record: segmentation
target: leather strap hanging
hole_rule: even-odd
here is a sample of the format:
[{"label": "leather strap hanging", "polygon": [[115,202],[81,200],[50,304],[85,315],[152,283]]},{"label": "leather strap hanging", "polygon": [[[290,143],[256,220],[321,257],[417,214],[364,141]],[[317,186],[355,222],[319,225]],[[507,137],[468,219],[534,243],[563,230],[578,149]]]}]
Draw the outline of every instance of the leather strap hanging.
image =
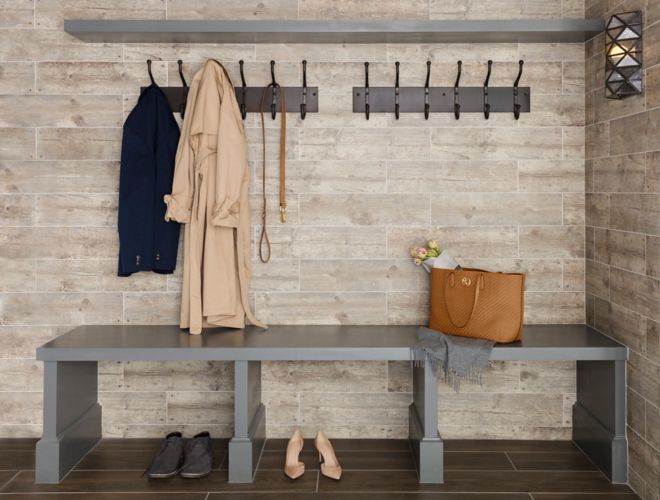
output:
[{"label": "leather strap hanging", "polygon": [[[281,100],[281,116],[280,139],[279,164],[279,193],[281,222],[286,224],[286,186],[285,182],[286,164],[286,102],[285,95],[278,83],[272,83],[263,89],[260,106],[260,112],[262,135],[262,211],[261,218],[262,228],[259,243],[259,257],[262,263],[266,263],[270,260],[271,254],[271,246],[267,231],[267,208],[266,185],[266,133],[264,113],[264,105],[266,96],[270,93],[267,91],[271,88],[274,93],[276,90]],[[267,252],[265,257],[262,249],[265,241]]]}]

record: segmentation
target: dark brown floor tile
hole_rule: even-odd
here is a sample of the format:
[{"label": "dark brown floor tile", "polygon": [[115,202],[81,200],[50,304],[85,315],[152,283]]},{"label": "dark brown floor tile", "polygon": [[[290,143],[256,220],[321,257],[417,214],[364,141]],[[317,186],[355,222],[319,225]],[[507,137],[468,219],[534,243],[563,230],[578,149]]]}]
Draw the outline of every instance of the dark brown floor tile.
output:
[{"label": "dark brown floor tile", "polygon": [[0,470],[5,470],[34,469],[35,457],[35,449],[27,450],[7,450],[3,448],[0,448]]},{"label": "dark brown floor tile", "polygon": [[591,494],[587,493],[583,494],[576,493],[556,494],[546,494],[532,493],[532,498],[535,500],[638,500],[639,498],[636,494],[632,493],[627,494],[623,493],[603,494]]},{"label": "dark brown floor tile", "polygon": [[37,438],[0,438],[0,450],[6,451],[7,450],[35,450]]},{"label": "dark brown floor tile", "polygon": [[12,479],[17,475],[18,471],[14,470],[15,471],[0,471],[0,492],[4,491],[3,490]]},{"label": "dark brown floor tile", "polygon": [[598,470],[595,466],[585,455],[580,452],[557,453],[547,452],[543,453],[533,452],[508,452],[507,454],[517,469],[522,470],[552,470],[579,471]]},{"label": "dark brown floor tile", "polygon": [[378,471],[365,472],[359,471],[346,471],[342,476],[341,481],[333,481],[321,476],[319,484],[319,491],[335,492],[348,491],[354,492],[365,491],[371,492],[422,491],[459,492],[509,492],[513,493],[538,492],[576,492],[605,493],[610,492],[629,493],[630,489],[624,485],[612,485],[601,472],[507,471],[467,471],[445,470],[445,484],[418,484],[415,472],[393,471],[384,472]]},{"label": "dark brown floor tile", "polygon": [[562,452],[579,451],[577,447],[570,441],[527,440],[444,440],[444,447],[445,451],[488,451],[513,452],[517,451],[524,452]]},{"label": "dark brown floor tile", "polygon": [[510,462],[507,458],[505,452],[444,452],[444,470],[514,470]]},{"label": "dark brown floor tile", "polygon": [[[341,465],[344,470],[414,470],[415,468],[410,452],[346,451],[337,451],[337,457]],[[285,455],[283,451],[264,451],[259,464],[259,470],[282,470],[285,460]],[[319,462],[317,452],[309,450],[301,452],[300,459],[305,465],[306,470],[319,470]]]},{"label": "dark brown floor tile", "polygon": [[228,491],[309,491],[315,491],[318,476],[315,472],[306,474],[297,480],[291,480],[278,471],[266,471],[258,472],[253,483],[231,484],[227,483],[227,473],[223,471],[215,471],[203,478],[197,479],[185,479],[177,477],[165,480],[149,480],[138,471],[74,471],[69,474],[62,483],[56,485],[34,484],[34,472],[23,471],[4,488],[3,492],[14,493],[37,492],[95,492],[159,492],[166,493],[189,492]]},{"label": "dark brown floor tile", "polygon": [[[84,492],[78,493],[72,493],[46,493],[24,494],[0,494],[0,500],[205,500],[207,493],[163,493],[159,492],[153,493],[88,493]],[[246,500],[245,496],[241,497]]]},{"label": "dark brown floor tile", "polygon": [[[470,493],[444,493],[430,492],[368,493],[364,492],[354,493],[322,493],[310,494],[288,493],[285,500],[404,500],[531,500],[528,494],[516,494],[506,493],[502,494],[484,493],[480,494]],[[248,494],[234,493],[213,493],[209,495],[208,500],[253,500],[283,500],[280,493],[252,493]]]},{"label": "dark brown floor tile", "polygon": [[[336,451],[410,451],[410,445],[408,440],[402,439],[331,439],[331,443]],[[266,450],[285,450],[288,440],[286,439],[267,439],[265,447]],[[305,440],[313,447],[313,438]]]},{"label": "dark brown floor tile", "polygon": [[[149,465],[157,452],[158,448],[151,450],[94,449],[76,466],[76,470],[135,470],[144,471]],[[225,451],[214,448],[215,455],[214,464],[214,469],[220,469],[225,457]]]}]

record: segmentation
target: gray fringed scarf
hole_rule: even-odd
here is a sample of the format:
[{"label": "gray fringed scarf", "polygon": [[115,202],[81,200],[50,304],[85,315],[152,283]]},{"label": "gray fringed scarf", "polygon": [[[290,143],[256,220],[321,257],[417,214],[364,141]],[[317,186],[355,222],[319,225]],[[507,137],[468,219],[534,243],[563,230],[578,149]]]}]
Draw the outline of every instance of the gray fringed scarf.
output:
[{"label": "gray fringed scarf", "polygon": [[481,384],[482,370],[488,366],[491,353],[495,342],[489,340],[468,338],[447,335],[421,326],[417,334],[419,340],[416,346],[411,349],[412,360],[415,366],[423,366],[427,355],[435,371],[439,366],[443,369],[446,383],[452,386],[457,393],[460,388],[460,381],[464,379]]}]

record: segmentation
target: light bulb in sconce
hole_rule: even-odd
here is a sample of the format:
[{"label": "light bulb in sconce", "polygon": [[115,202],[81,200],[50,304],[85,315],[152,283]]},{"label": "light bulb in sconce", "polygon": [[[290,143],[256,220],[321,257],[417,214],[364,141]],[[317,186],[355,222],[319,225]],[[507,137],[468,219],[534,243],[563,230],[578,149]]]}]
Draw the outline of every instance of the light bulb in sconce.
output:
[{"label": "light bulb in sconce", "polygon": [[625,97],[642,93],[642,20],[641,11],[614,14],[608,21],[606,29],[606,98],[619,99]]}]

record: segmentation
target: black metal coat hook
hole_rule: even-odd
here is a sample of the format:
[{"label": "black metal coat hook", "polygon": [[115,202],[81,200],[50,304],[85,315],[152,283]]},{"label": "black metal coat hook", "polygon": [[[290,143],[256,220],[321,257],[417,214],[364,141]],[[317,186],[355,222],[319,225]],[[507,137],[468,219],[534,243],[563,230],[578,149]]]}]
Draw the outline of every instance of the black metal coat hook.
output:
[{"label": "black metal coat hook", "polygon": [[244,75],[244,61],[239,59],[239,68],[242,86],[241,92],[242,100],[240,106],[240,111],[242,119],[245,120],[247,115],[246,94],[246,89],[247,87]]},{"label": "black metal coat hook", "polygon": [[484,84],[483,88],[484,106],[484,115],[485,119],[489,119],[491,105],[489,102],[489,81],[491,73],[491,69],[493,61],[489,59],[487,63],[488,65],[488,69],[486,78]]},{"label": "black metal coat hook", "polygon": [[307,62],[308,61],[304,60],[302,62],[303,71],[302,94],[302,101],[300,105],[301,119],[304,120],[306,116],[307,94],[306,66]]},{"label": "black metal coat hook", "polygon": [[151,59],[148,59],[147,61],[148,73],[152,84],[155,85],[156,85],[156,83],[152,74],[152,71],[151,66],[152,62]]},{"label": "black metal coat hook", "polygon": [[462,64],[462,60],[457,61],[458,69],[457,75],[454,87],[454,114],[457,121],[460,117],[460,111],[461,107],[459,97],[459,85],[461,74]]},{"label": "black metal coat hook", "polygon": [[369,89],[369,62],[364,62],[365,70],[365,115],[367,120],[369,120],[370,111],[369,94],[370,90]]},{"label": "black metal coat hook", "polygon": [[514,117],[517,121],[520,116],[521,105],[519,103],[519,92],[518,87],[520,79],[522,74],[524,62],[523,60],[519,60],[519,71],[513,87],[513,107]]},{"label": "black metal coat hook", "polygon": [[427,73],[425,82],[424,93],[424,116],[426,120],[428,120],[430,111],[430,81],[431,61],[427,61]]},{"label": "black metal coat hook", "polygon": [[185,115],[186,105],[188,93],[188,85],[184,76],[182,66],[183,62],[180,58],[177,62],[178,66],[178,70],[182,85],[183,89],[183,98],[180,104],[179,109],[180,114],[182,119],[183,119]]},{"label": "black metal coat hook", "polygon": [[271,112],[271,116],[273,120],[276,118],[276,90],[278,86],[276,82],[274,73],[275,61],[271,59],[270,63],[271,73],[271,77],[272,81],[270,85],[272,88],[272,93]]},{"label": "black metal coat hook", "polygon": [[399,79],[399,68],[400,64],[397,60],[395,63],[396,78],[395,76],[395,117],[398,121],[400,113],[400,102]]}]

